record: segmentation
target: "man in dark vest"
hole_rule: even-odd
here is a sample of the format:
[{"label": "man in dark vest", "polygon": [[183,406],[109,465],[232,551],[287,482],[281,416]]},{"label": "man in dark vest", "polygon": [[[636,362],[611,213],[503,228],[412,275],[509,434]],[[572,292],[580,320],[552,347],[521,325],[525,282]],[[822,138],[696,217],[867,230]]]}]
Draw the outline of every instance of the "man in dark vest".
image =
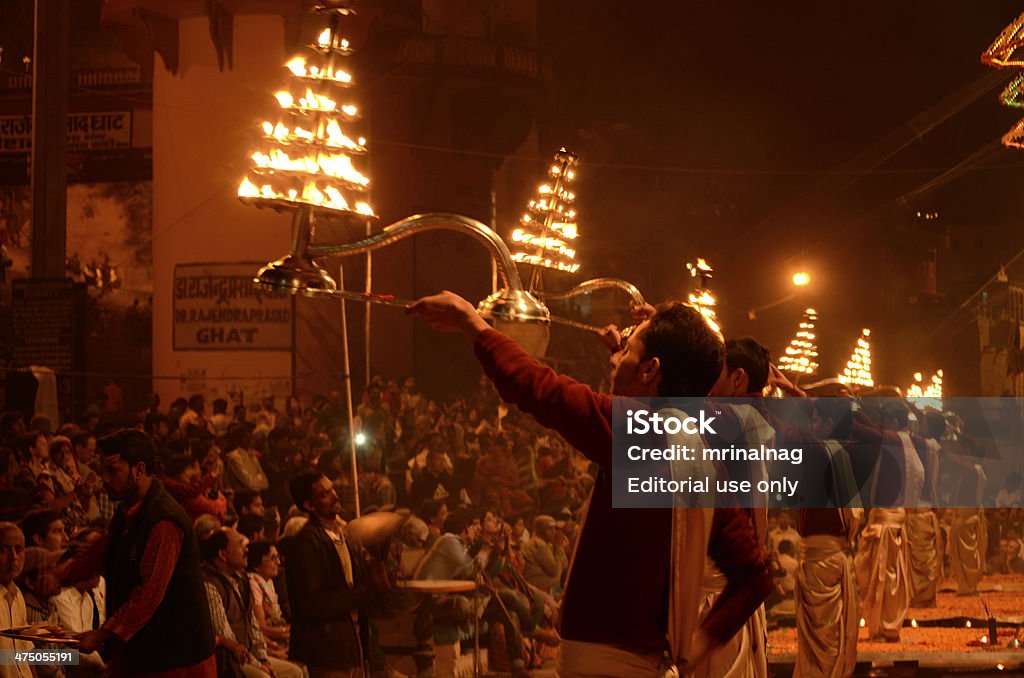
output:
[{"label": "man in dark vest", "polygon": [[214,630],[220,645],[234,656],[246,678],[302,678],[304,671],[294,664],[268,655],[266,642],[256,617],[249,580],[245,572],[247,561],[248,539],[236,530],[223,527],[205,539],[200,546],[203,563],[202,569]]},{"label": "man in dark vest", "polygon": [[104,536],[63,571],[63,584],[69,585],[102,573],[107,580],[106,621],[100,628],[78,635],[82,653],[100,651],[109,661],[110,675],[210,678],[217,676],[214,655],[215,641],[204,589],[197,543],[185,511],[152,475],[154,449],[151,439],[139,430],[121,430],[100,439],[97,444],[101,457],[101,479],[110,498],[121,503]]}]

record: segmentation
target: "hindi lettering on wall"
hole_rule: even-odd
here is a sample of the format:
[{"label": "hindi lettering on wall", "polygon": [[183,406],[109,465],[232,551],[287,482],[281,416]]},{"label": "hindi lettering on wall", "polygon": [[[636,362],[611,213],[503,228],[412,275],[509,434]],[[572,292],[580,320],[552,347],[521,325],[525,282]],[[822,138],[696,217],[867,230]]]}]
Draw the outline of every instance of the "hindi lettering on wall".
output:
[{"label": "hindi lettering on wall", "polygon": [[253,284],[253,274],[262,265],[254,262],[208,263],[180,264],[175,267],[173,294],[173,314],[174,350],[211,350],[226,351],[249,350],[288,351],[292,350],[292,298],[288,293],[268,291]]}]

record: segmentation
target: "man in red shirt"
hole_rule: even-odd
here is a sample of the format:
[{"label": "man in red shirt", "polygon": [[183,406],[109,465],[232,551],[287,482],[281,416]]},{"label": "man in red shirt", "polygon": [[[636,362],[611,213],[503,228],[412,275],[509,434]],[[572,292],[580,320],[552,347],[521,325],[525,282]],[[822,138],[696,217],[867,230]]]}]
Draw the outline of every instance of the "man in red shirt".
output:
[{"label": "man in red shirt", "polygon": [[[538,363],[509,338],[492,329],[466,300],[448,292],[419,300],[408,312],[422,315],[430,326],[441,331],[462,332],[473,345],[476,357],[504,400],[513,403],[564,438],[599,466],[590,505],[564,592],[561,626],[563,641],[558,674],[564,678],[589,676],[662,677],[674,662],[683,671],[699,665],[710,650],[728,641],[743,625],[773,587],[766,562],[746,512],[738,509],[714,509],[706,551],[727,579],[721,594],[692,636],[679,640],[680,619],[670,620],[669,608],[678,609],[680,573],[673,570],[675,512],[683,509],[614,509],[612,505],[612,397],[603,395]],[[724,342],[695,308],[681,303],[666,304],[641,323],[611,359],[613,394],[632,397],[706,396],[722,370]],[[702,571],[684,573],[699,587]],[[695,616],[695,609],[682,611],[682,616]]]}]

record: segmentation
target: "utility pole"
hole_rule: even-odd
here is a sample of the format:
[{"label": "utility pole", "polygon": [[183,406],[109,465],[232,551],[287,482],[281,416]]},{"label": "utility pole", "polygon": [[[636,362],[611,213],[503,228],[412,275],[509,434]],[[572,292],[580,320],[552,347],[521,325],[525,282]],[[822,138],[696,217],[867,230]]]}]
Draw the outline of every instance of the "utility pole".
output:
[{"label": "utility pole", "polygon": [[34,39],[31,174],[32,203],[31,278],[64,278],[66,269],[67,129],[69,82],[69,0],[35,0]]}]

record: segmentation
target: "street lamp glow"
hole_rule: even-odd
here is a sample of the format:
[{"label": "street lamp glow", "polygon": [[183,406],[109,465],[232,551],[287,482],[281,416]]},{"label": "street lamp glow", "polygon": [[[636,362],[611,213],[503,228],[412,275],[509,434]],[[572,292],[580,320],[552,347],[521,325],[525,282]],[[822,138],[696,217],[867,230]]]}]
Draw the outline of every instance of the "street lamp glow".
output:
[{"label": "street lamp glow", "polygon": [[355,444],[358,446],[362,446],[366,441],[366,435],[360,432],[355,435]]},{"label": "street lamp glow", "polygon": [[804,286],[808,285],[810,281],[810,277],[808,273],[804,272],[798,272],[793,275],[792,280],[794,286]]}]

